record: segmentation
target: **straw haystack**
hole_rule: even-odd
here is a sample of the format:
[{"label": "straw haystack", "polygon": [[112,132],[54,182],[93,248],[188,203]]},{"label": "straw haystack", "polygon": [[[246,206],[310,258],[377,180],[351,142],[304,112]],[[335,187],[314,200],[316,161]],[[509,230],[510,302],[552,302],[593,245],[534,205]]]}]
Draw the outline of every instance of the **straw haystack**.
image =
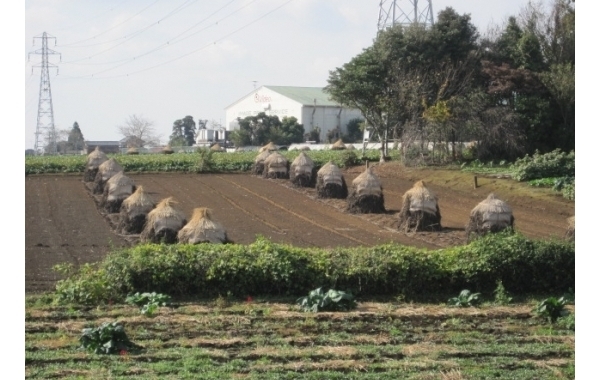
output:
[{"label": "straw haystack", "polygon": [[309,151],[311,150],[310,147],[305,145],[306,146],[301,146],[303,147],[299,148],[299,150],[304,151]]},{"label": "straw haystack", "polygon": [[441,221],[441,216],[436,195],[429,189],[425,185],[424,181],[417,181],[403,196],[403,202],[400,214],[400,228],[407,232],[412,231],[438,231],[442,230]]},{"label": "straw haystack", "polygon": [[178,232],[177,237],[179,243],[186,244],[213,243],[229,243],[225,229],[217,222],[212,219],[212,211],[207,208],[195,208],[191,220]]},{"label": "straw haystack", "polygon": [[93,194],[103,194],[105,185],[108,180],[119,172],[123,170],[122,166],[113,158],[110,158],[99,166],[98,171],[94,180]]},{"label": "straw haystack", "polygon": [[104,152],[103,153],[97,145],[95,150],[90,153],[87,157],[86,169],[84,173],[84,182],[93,182],[98,171],[99,166],[104,162],[108,160],[108,158]]},{"label": "straw haystack", "polygon": [[111,177],[105,184],[102,202],[102,207],[109,213],[118,213],[120,209],[122,202],[131,195],[135,190],[135,185],[133,180],[124,175],[123,170]]},{"label": "straw haystack", "polygon": [[289,178],[289,162],[284,156],[277,152],[272,152],[264,161],[264,165],[263,176],[266,178]]},{"label": "straw haystack", "polygon": [[258,154],[254,161],[253,173],[256,175],[262,175],[264,170],[264,163],[265,159],[269,156],[271,152],[267,150],[264,151]]},{"label": "straw haystack", "polygon": [[574,241],[575,239],[575,216],[574,216],[567,218],[568,226],[567,231],[565,235],[566,240],[570,240]]},{"label": "straw haystack", "polygon": [[507,203],[497,198],[495,194],[491,192],[485,200],[481,202],[471,211],[469,223],[466,228],[467,238],[470,240],[472,234],[479,235],[483,235],[489,232],[495,233],[507,229],[512,229],[514,224],[514,219],[512,210]]},{"label": "straw haystack", "polygon": [[137,155],[139,154],[139,150],[135,147],[129,147],[126,153],[126,154],[131,155]]},{"label": "straw haystack", "polygon": [[210,150],[214,152],[225,152],[226,150],[220,146],[221,145],[217,143],[212,146],[211,146]]},{"label": "straw haystack", "polygon": [[376,175],[372,173],[371,168],[367,168],[364,172],[355,178],[352,183],[352,188],[347,199],[348,203],[347,210],[353,213],[385,213],[383,191],[380,181]]},{"label": "straw haystack", "polygon": [[151,197],[145,192],[142,186],[138,186],[137,190],[123,201],[120,208],[120,218],[117,231],[123,234],[140,234],[142,231],[146,222],[147,215],[155,206],[155,204]]},{"label": "straw haystack", "polygon": [[313,187],[315,183],[316,178],[316,174],[313,160],[309,157],[303,152],[301,152],[292,163],[290,167],[290,179],[292,183],[298,186],[305,187]]},{"label": "straw haystack", "polygon": [[355,148],[353,144],[350,144],[346,146],[346,150],[355,150]]},{"label": "straw haystack", "polygon": [[173,154],[174,152],[171,146],[170,145],[166,145],[168,146],[163,147],[161,151],[163,155],[164,154]]},{"label": "straw haystack", "polygon": [[140,241],[144,243],[159,243],[172,244],[177,242],[177,234],[187,222],[183,213],[174,207],[176,203],[171,196],[160,201],[154,209],[148,213],[146,223],[144,228],[140,235]]},{"label": "straw haystack", "polygon": [[330,161],[318,170],[316,184],[317,196],[320,198],[330,198],[345,199],[348,195],[348,189],[341,170],[331,161]]},{"label": "straw haystack", "polygon": [[332,144],[330,149],[333,150],[342,150],[346,149],[346,147],[342,140],[340,139],[333,144]]},{"label": "straw haystack", "polygon": [[268,143],[268,144],[264,146],[259,149],[259,153],[261,153],[265,151],[274,151],[278,150],[278,147],[276,145],[271,142]]}]

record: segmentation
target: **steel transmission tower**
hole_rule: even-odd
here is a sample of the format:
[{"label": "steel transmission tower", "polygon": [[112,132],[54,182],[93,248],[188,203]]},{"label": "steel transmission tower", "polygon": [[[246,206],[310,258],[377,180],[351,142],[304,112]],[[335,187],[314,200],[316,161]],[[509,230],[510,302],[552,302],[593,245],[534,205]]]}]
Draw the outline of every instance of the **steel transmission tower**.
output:
[{"label": "steel transmission tower", "polygon": [[50,139],[49,144],[56,153],[57,138],[54,124],[54,120],[52,98],[49,74],[49,67],[55,67],[58,75],[58,68],[56,65],[49,63],[48,55],[61,54],[48,48],[48,39],[54,39],[56,45],[56,38],[51,36],[45,32],[40,36],[35,36],[33,42],[35,46],[35,39],[42,38],[42,48],[28,54],[38,54],[42,55],[42,62],[38,65],[32,66],[32,73],[34,68],[41,67],[40,85],[38,106],[37,123],[35,135],[35,144],[34,146],[35,154],[39,154],[40,146],[39,137],[44,129],[48,130]]},{"label": "steel transmission tower", "polygon": [[433,26],[433,19],[432,0],[421,0],[421,7],[419,7],[419,0],[381,0],[379,8],[378,30],[380,30],[397,25],[401,25],[406,26],[416,24],[420,24],[426,26]]}]

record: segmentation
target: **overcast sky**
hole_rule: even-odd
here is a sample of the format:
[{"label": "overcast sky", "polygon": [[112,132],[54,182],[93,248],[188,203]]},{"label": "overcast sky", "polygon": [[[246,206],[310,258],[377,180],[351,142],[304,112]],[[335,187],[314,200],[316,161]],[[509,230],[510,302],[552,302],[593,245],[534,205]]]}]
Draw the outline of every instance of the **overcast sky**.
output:
[{"label": "overcast sky", "polygon": [[[116,128],[130,115],[142,116],[154,122],[157,131],[166,144],[174,121],[189,115],[224,123],[225,108],[262,85],[295,86],[325,86],[329,71],[344,64],[372,43],[377,31],[379,0],[144,0],[26,0],[25,6],[24,70],[25,90],[25,147],[33,148],[37,121],[40,73],[41,54],[27,54],[41,49],[44,31],[56,39],[49,39],[49,48],[61,55],[50,55],[49,61],[57,67],[50,68],[50,77],[55,127],[70,130],[74,122],[78,122],[86,140],[117,140],[121,138]],[[491,24],[501,24],[511,15],[517,15],[526,4],[527,0],[432,0],[434,16],[445,7],[452,7],[460,14],[468,13],[482,35]]]}]

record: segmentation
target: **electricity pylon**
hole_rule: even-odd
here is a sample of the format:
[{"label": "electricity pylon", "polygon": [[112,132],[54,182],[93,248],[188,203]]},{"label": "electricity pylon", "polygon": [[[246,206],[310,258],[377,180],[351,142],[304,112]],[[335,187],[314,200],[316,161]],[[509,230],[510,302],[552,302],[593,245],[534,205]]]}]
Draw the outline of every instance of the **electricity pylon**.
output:
[{"label": "electricity pylon", "polygon": [[49,67],[55,67],[58,75],[58,67],[48,61],[48,55],[61,54],[48,48],[48,39],[54,39],[56,46],[56,38],[51,36],[45,32],[40,36],[34,37],[33,43],[35,46],[35,39],[42,38],[42,48],[28,54],[38,54],[42,55],[42,62],[38,65],[32,66],[32,73],[34,68],[40,67],[41,69],[39,97],[38,106],[37,123],[35,135],[35,143],[34,148],[36,156],[39,152],[40,148],[39,143],[39,135],[42,134],[42,130],[47,129],[49,132],[49,139],[48,144],[55,154],[57,147],[57,135],[55,130],[52,98],[49,74]]},{"label": "electricity pylon", "polygon": [[381,0],[379,6],[378,31],[397,25],[409,26],[407,25],[419,24],[425,26],[433,26],[433,19],[432,0],[421,1],[422,6],[419,8],[419,0]]}]

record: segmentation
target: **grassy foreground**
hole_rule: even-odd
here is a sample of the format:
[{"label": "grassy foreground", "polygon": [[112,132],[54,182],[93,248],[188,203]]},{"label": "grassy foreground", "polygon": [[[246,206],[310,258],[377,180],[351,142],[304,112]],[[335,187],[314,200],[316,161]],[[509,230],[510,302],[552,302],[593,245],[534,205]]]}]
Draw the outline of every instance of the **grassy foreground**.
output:
[{"label": "grassy foreground", "polygon": [[[215,301],[184,303],[159,309],[154,318],[143,317],[134,306],[110,305],[98,307],[49,306],[42,296],[28,296],[26,311],[26,377],[40,379],[58,378],[75,379],[159,379],[422,379],[574,379],[574,331],[564,328],[560,323],[552,325],[530,313],[536,301],[504,306],[484,305],[479,308],[454,308],[438,305],[410,304],[394,301],[383,303],[359,302],[358,309],[351,312],[325,313],[303,313],[292,303],[274,303],[256,300],[235,301],[220,297]],[[129,339],[143,347],[139,352],[123,352],[119,355],[99,355],[79,350],[79,337],[83,328],[99,326],[103,321],[122,321]]]}]

